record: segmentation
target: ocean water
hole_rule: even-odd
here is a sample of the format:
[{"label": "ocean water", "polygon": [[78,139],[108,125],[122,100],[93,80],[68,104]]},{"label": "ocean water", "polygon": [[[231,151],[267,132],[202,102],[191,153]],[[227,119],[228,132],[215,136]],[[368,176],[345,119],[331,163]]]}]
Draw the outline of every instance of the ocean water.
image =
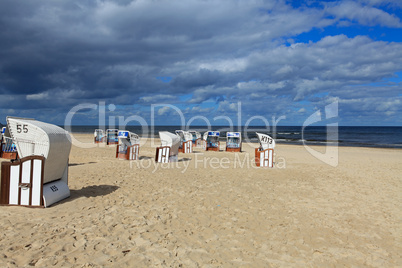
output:
[{"label": "ocean water", "polygon": [[[213,126],[210,130],[221,131],[221,140],[225,140],[227,130],[228,131],[242,132],[242,137],[243,141],[259,143],[255,132],[266,133],[275,139],[277,143],[282,144],[332,145],[360,147],[398,148],[402,150],[402,127],[397,126],[393,127],[383,127],[341,126],[337,127],[311,126],[304,128],[297,126],[277,126],[276,129],[261,127],[234,127],[232,131],[226,126]],[[125,129],[138,134],[143,137],[158,137],[158,131],[165,131],[174,132],[175,130],[182,129],[180,126],[155,126],[142,129],[140,126],[126,126]],[[71,131],[77,133],[93,133],[98,126],[72,126]],[[208,130],[206,127],[194,127],[189,128],[202,132],[201,134]]]}]

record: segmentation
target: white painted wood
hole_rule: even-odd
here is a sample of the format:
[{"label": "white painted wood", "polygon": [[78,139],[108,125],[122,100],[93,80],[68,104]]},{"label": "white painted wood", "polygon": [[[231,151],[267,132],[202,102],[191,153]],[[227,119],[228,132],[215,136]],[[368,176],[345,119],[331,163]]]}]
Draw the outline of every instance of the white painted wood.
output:
[{"label": "white painted wood", "polygon": [[[31,167],[31,161],[26,161],[22,163],[22,176],[21,183],[30,183]],[[29,204],[29,200],[31,189],[29,188],[24,187],[20,187],[21,189],[21,200],[20,205],[24,205],[28,206]]]},{"label": "white painted wood", "polygon": [[266,150],[260,151],[260,167],[273,167],[273,151],[272,149],[268,149]]},{"label": "white painted wood", "polygon": [[139,155],[139,145],[134,145],[128,148],[129,157],[129,160],[137,160]]},{"label": "white painted wood", "polygon": [[17,166],[11,166],[10,169],[10,181],[9,200],[9,204],[16,205],[18,205],[19,195],[19,186],[18,188],[20,171],[20,167],[19,165]]},{"label": "white painted wood", "polygon": [[43,187],[43,193],[44,207],[48,207],[53,204],[70,196],[70,191],[67,184],[63,181],[62,180],[58,180],[45,184]]},{"label": "white painted wood", "polygon": [[184,151],[184,153],[192,153],[193,151],[193,147],[192,140],[190,140],[188,141],[183,143]]},{"label": "white painted wood", "polygon": [[33,169],[32,188],[32,206],[39,206],[42,197],[41,194],[41,187],[42,189],[41,181],[42,165],[42,161],[38,159],[34,159],[33,162]]}]

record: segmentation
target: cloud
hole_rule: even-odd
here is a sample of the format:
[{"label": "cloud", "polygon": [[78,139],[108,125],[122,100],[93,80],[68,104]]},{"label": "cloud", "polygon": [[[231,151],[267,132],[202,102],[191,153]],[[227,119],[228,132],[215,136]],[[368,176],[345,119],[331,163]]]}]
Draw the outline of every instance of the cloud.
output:
[{"label": "cloud", "polygon": [[[369,112],[364,103],[376,102],[382,108],[372,110],[378,120],[386,114],[397,117],[400,112],[391,100],[399,100],[398,94],[401,90],[401,84],[385,85],[385,81],[402,70],[402,43],[378,41],[365,36],[347,34],[347,28],[340,24],[365,27],[401,28],[397,2],[371,0],[357,1],[337,1],[324,4],[306,2],[296,9],[285,1],[206,1],[194,0],[184,1],[125,1],[17,1],[5,0],[0,3],[0,40],[0,106],[2,110],[0,121],[5,117],[6,109],[13,109],[20,114],[41,114],[43,109],[52,109],[61,116],[77,104],[103,101],[117,105],[118,109],[149,110],[151,103],[174,103],[191,113],[208,113],[212,116],[231,110],[229,106],[241,101],[245,115],[267,114],[271,115],[292,114],[297,118],[299,110],[311,111],[313,106],[330,98],[338,97],[345,107],[344,114],[349,116],[348,110],[364,114]],[[299,36],[318,29],[323,32],[322,36],[309,42],[300,41]],[[344,29],[346,34],[325,34],[328,26]],[[361,108],[352,107],[351,100],[362,104]],[[158,112],[167,116],[169,110],[161,108]]]},{"label": "cloud", "polygon": [[[361,4],[354,1],[347,1],[343,2],[336,2],[332,4],[328,4],[326,11],[330,14],[341,20],[346,19],[357,22],[362,25],[366,25],[371,26],[378,25],[390,27],[401,28],[402,24],[399,18],[392,14],[386,12],[377,8],[370,6],[365,6]],[[371,1],[370,4],[375,5],[379,4],[375,1]]]},{"label": "cloud", "polygon": [[170,103],[177,100],[177,97],[172,95],[158,94],[160,95],[148,96],[144,97],[140,97],[140,100],[142,100],[146,103],[162,103],[160,102],[166,103]]},{"label": "cloud", "polygon": [[167,113],[171,108],[167,106],[164,106],[158,110],[158,115],[163,115],[167,114]]}]

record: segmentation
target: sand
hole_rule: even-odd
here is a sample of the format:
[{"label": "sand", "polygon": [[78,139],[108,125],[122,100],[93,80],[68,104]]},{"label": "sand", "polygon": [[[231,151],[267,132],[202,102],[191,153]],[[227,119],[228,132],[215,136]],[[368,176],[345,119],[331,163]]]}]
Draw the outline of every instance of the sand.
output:
[{"label": "sand", "polygon": [[[401,211],[402,150],[339,147],[339,165],[334,168],[313,157],[304,147],[278,144],[275,151],[277,165],[273,168],[257,168],[253,165],[255,144],[243,144],[243,153],[205,152],[197,147],[194,154],[180,154],[178,163],[156,165],[154,161],[155,149],[150,140],[140,148],[140,160],[128,161],[115,159],[115,146],[100,146],[85,149],[73,146],[70,157],[69,182],[71,197],[48,208],[0,207],[0,267],[36,266],[40,267],[59,266],[87,267],[96,266],[133,267],[159,266],[178,267],[304,267],[358,266],[373,267],[402,267],[402,246]],[[92,135],[74,134],[74,138],[91,145]],[[324,147],[313,148],[323,151]]]}]

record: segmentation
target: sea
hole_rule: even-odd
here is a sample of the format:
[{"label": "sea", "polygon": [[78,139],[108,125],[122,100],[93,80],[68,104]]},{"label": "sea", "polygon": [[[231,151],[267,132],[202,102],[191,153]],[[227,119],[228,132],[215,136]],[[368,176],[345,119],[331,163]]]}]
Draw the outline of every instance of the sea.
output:
[{"label": "sea", "polygon": [[[220,140],[226,140],[226,131],[242,132],[242,141],[247,142],[258,143],[256,132],[267,134],[274,138],[277,144],[283,144],[337,146],[365,147],[388,148],[393,148],[402,149],[402,126],[385,126],[381,127],[373,126],[309,126],[304,128],[300,126],[278,126],[269,128],[256,126],[241,127],[235,126],[231,128],[226,126],[213,126],[209,129],[202,126],[191,126],[190,129],[199,131],[202,134],[209,130],[220,131]],[[133,132],[137,134],[141,137],[158,137],[158,131],[168,131],[174,133],[175,130],[184,129],[180,126],[150,126],[143,128],[140,126],[125,126],[125,130]],[[74,126],[66,129],[74,133],[93,133],[95,129],[100,128],[97,126]]]}]

